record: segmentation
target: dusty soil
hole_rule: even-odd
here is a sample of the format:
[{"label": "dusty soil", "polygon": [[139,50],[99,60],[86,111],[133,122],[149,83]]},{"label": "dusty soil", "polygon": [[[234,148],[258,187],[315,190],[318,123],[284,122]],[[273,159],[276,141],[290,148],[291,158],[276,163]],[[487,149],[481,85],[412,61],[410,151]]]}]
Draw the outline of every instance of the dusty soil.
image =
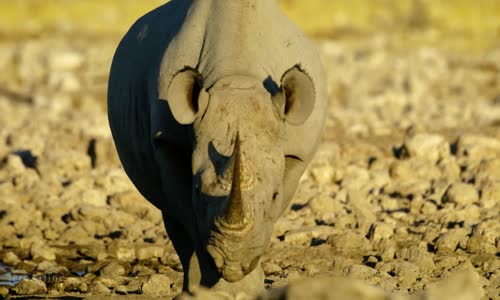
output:
[{"label": "dusty soil", "polygon": [[[356,299],[405,299],[425,294],[431,299],[500,299],[500,44],[478,55],[448,52],[430,46],[408,47],[394,36],[378,35],[317,41],[328,74],[331,104],[323,142],[314,161],[304,176],[289,211],[276,224],[270,248],[262,259],[268,292],[262,299],[277,299],[285,293],[289,300],[345,292],[351,291]],[[141,197],[125,175],[116,155],[107,122],[105,100],[108,69],[117,39],[79,36],[52,37],[0,41],[0,235],[0,296],[27,297],[34,295],[96,297],[116,294],[128,299],[133,297],[170,298],[182,291],[182,267],[165,232],[160,212]],[[200,291],[198,299],[209,299],[205,291]]]}]

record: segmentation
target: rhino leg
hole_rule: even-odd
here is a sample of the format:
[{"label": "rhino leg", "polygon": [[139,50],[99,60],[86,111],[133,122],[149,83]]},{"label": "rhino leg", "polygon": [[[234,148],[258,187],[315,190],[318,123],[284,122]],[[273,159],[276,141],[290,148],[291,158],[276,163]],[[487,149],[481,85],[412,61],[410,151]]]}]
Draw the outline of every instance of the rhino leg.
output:
[{"label": "rhino leg", "polygon": [[191,292],[195,290],[201,285],[209,287],[213,286],[218,282],[221,277],[218,273],[214,263],[212,259],[205,249],[205,245],[200,244],[195,241],[193,243],[192,233],[190,234],[183,224],[172,217],[164,214],[164,222],[169,237],[180,259],[183,269],[184,275],[183,290]]},{"label": "rhino leg", "polygon": [[[191,271],[197,272],[197,270],[190,270],[190,261],[194,254],[195,250],[188,233],[184,228],[182,224],[176,220],[170,217],[164,215],[164,221],[167,233],[173,245],[175,250],[179,257],[183,267],[184,275],[183,290],[189,290],[188,288],[190,283],[189,276]],[[195,265],[194,268],[200,268]],[[197,284],[199,284],[199,278]],[[195,283],[191,283],[192,286]]]}]

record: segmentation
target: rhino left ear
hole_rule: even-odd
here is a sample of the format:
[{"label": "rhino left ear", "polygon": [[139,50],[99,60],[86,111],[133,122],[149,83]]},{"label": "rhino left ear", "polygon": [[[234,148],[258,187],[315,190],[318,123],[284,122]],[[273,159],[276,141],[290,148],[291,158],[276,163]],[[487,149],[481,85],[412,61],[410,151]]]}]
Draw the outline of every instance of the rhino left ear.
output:
[{"label": "rhino left ear", "polygon": [[313,110],[315,102],[315,89],[314,84],[310,76],[303,71],[300,67],[297,65],[285,72],[280,83],[282,83],[281,92],[274,96],[278,98],[287,122],[293,125],[302,125],[309,117]]},{"label": "rhino left ear", "polygon": [[173,77],[167,90],[165,97],[168,102],[172,114],[178,123],[185,125],[193,123],[197,114],[200,109],[200,105],[204,106],[205,103],[200,103],[200,98],[202,91],[202,76],[194,69],[189,68],[179,72]]}]

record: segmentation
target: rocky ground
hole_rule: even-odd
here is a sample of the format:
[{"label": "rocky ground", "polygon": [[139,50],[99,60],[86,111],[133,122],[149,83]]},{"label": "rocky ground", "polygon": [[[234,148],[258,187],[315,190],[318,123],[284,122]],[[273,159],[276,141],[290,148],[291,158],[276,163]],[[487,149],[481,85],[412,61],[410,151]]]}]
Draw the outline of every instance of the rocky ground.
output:
[{"label": "rocky ground", "polygon": [[[318,45],[328,73],[331,104],[323,142],[314,161],[304,176],[289,211],[276,224],[270,248],[262,260],[269,292],[260,299],[327,299],[346,299],[348,294],[357,299],[500,299],[500,45],[479,55],[452,53],[428,46],[408,47],[392,36],[380,34],[353,39],[318,40]],[[105,106],[107,74],[117,38],[68,37],[9,39],[0,41],[0,224],[0,298],[35,295],[96,297],[114,294],[124,297],[171,298],[182,290],[182,268],[164,229],[161,214],[138,194],[120,167],[108,127]],[[200,291],[198,299],[208,299],[207,291]]]}]

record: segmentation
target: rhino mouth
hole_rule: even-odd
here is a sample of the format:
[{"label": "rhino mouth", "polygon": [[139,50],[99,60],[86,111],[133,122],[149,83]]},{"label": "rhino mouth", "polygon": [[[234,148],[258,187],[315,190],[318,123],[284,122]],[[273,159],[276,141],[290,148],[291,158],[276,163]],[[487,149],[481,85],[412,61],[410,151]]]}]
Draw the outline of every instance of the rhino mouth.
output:
[{"label": "rhino mouth", "polygon": [[[257,266],[260,259],[260,255],[252,256],[247,255],[246,250],[239,253],[241,257],[230,257],[225,253],[223,249],[212,244],[207,245],[207,251],[213,259],[219,273],[223,279],[229,282],[234,282],[239,281],[244,278],[247,274],[251,273]],[[251,259],[247,259],[247,257],[252,257]],[[240,259],[244,257],[244,259]]]}]

